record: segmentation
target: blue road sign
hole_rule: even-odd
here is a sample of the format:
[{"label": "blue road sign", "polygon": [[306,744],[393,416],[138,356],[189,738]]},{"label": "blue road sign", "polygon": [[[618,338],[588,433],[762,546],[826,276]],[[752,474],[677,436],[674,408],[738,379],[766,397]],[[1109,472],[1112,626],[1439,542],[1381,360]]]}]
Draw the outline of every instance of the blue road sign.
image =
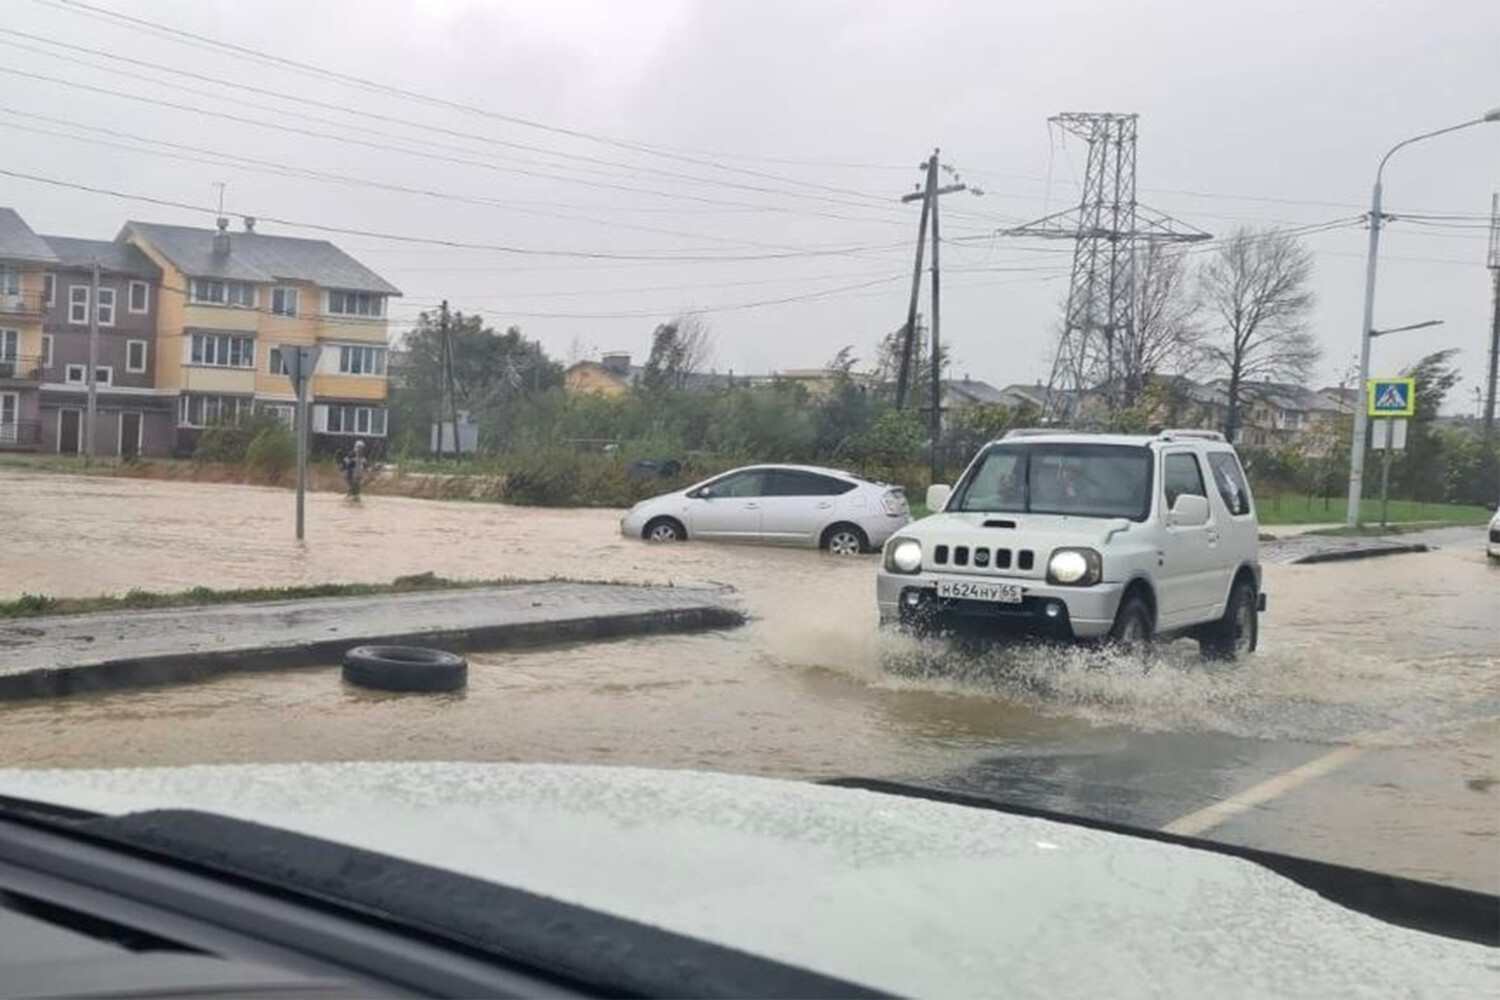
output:
[{"label": "blue road sign", "polygon": [[1367,415],[1377,417],[1412,417],[1415,412],[1415,388],[1414,379],[1409,377],[1399,378],[1371,378],[1367,384]]}]

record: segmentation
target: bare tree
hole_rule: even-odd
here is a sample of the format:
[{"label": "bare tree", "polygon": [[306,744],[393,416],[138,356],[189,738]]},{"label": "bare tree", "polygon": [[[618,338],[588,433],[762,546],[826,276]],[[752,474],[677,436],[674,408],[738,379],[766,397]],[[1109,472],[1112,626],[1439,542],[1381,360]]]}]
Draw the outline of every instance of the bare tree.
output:
[{"label": "bare tree", "polygon": [[1203,345],[1209,362],[1228,379],[1228,403],[1224,433],[1233,441],[1240,428],[1240,403],[1245,383],[1260,380],[1292,381],[1304,385],[1322,351],[1308,328],[1308,318],[1315,300],[1310,285],[1313,269],[1312,255],[1295,236],[1274,230],[1258,230],[1242,227],[1226,238],[1199,273],[1199,292],[1212,324]]},{"label": "bare tree", "polygon": [[1117,359],[1122,386],[1121,404],[1128,408],[1140,402],[1152,376],[1165,374],[1190,375],[1202,362],[1201,342],[1202,334],[1197,322],[1200,305],[1191,287],[1184,255],[1159,243],[1151,243],[1136,259],[1136,301],[1134,330],[1127,332],[1116,345]]},{"label": "bare tree", "polygon": [[699,314],[682,314],[670,324],[676,328],[680,354],[678,364],[679,372],[684,376],[701,372],[714,361],[715,347],[711,330],[706,321]]}]

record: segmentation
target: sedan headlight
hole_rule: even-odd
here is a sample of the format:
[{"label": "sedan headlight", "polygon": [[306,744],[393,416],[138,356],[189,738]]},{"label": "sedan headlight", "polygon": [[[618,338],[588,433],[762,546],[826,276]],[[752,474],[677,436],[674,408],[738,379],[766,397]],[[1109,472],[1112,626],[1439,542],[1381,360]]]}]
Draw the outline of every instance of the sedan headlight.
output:
[{"label": "sedan headlight", "polygon": [[922,564],[922,545],[915,539],[903,538],[890,545],[886,554],[886,568],[895,573],[914,574],[920,571]]},{"label": "sedan headlight", "polygon": [[1087,548],[1061,548],[1053,551],[1048,563],[1047,578],[1048,583],[1070,586],[1089,586],[1099,582],[1102,577],[1102,559],[1097,551]]}]

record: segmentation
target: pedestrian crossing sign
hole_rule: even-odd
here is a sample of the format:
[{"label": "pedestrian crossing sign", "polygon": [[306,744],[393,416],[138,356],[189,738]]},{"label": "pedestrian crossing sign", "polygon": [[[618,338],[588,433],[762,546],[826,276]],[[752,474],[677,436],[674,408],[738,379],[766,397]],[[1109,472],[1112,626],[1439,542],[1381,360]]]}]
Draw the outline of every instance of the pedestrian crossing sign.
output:
[{"label": "pedestrian crossing sign", "polygon": [[1413,378],[1373,378],[1367,381],[1367,415],[1375,417],[1410,417],[1415,415],[1415,386]]}]

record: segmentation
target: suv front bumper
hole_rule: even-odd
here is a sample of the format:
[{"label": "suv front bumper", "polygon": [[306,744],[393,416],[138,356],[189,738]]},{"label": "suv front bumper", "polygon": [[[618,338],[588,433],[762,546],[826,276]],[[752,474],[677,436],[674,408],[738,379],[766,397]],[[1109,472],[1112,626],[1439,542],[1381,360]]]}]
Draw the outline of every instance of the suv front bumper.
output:
[{"label": "suv front bumper", "polygon": [[[882,625],[898,624],[920,631],[964,630],[1025,635],[1066,640],[1103,638],[1111,630],[1124,587],[1122,583],[1102,583],[1089,587],[1055,586],[1030,578],[922,573],[911,575],[891,573],[882,569],[877,575],[877,597]],[[1017,604],[938,597],[936,592],[939,579],[1013,583],[1022,586],[1023,600]]]}]

